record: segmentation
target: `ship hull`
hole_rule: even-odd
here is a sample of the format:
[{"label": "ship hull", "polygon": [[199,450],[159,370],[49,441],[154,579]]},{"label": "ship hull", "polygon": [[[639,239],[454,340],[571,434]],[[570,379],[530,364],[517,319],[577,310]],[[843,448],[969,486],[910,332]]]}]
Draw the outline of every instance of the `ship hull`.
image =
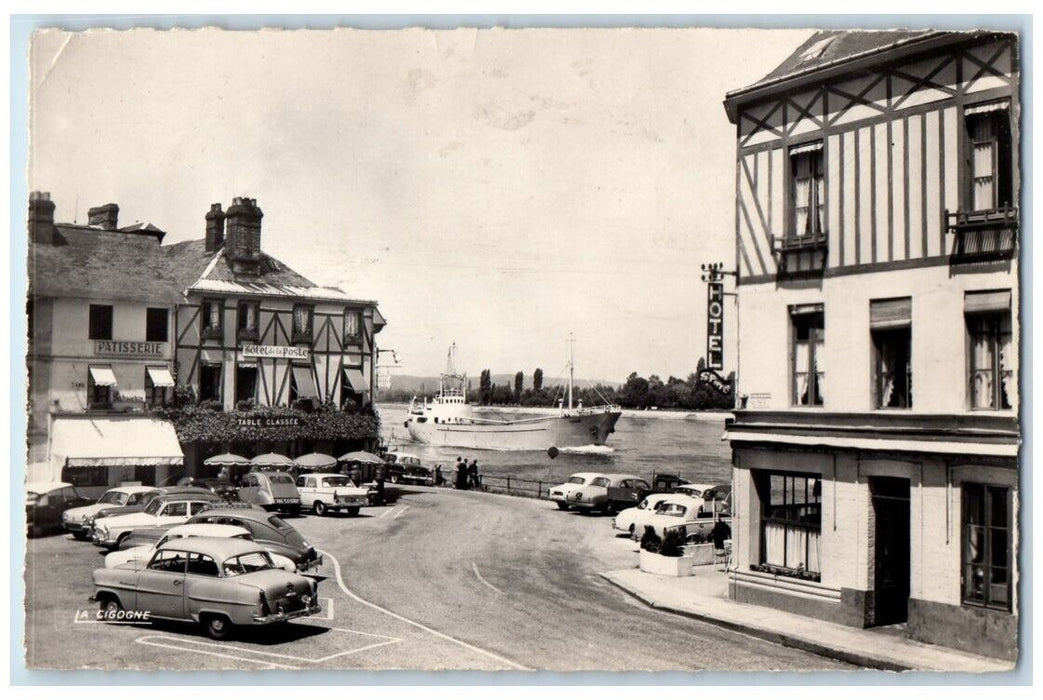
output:
[{"label": "ship hull", "polygon": [[477,449],[517,451],[597,445],[605,445],[621,413],[617,411],[604,411],[571,416],[552,416],[500,423],[444,422],[435,423],[430,420],[419,422],[415,416],[410,416],[406,426],[412,440],[426,444]]}]

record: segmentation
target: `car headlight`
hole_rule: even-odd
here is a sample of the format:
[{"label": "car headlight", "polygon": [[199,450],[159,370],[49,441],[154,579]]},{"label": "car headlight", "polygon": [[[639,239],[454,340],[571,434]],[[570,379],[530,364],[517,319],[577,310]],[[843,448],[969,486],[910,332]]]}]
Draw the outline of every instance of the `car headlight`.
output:
[{"label": "car headlight", "polygon": [[302,546],[308,548],[312,547],[311,546],[306,540],[302,540]]},{"label": "car headlight", "polygon": [[305,606],[309,606],[310,604],[312,599],[310,595],[305,594],[301,598],[302,601]]}]

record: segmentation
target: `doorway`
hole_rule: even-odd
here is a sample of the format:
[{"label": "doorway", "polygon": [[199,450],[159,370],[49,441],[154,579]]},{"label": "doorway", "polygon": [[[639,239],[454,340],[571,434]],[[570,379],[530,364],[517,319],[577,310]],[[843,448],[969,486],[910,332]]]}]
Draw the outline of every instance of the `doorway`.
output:
[{"label": "doorway", "polygon": [[875,575],[874,579],[875,603],[872,624],[877,626],[901,623],[907,621],[910,590],[910,480],[890,477],[877,477],[870,480],[870,487],[874,517],[875,543],[874,547]]}]

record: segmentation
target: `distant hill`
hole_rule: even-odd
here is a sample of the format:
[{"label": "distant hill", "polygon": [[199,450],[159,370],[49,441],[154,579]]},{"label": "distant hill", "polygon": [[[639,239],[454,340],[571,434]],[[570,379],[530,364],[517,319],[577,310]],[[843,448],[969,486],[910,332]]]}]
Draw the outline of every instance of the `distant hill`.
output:
[{"label": "distant hill", "polygon": [[[432,395],[438,392],[439,376],[418,376],[393,373],[391,377],[391,390],[398,392],[405,391],[419,395],[424,394]],[[623,382],[600,380],[588,380],[576,377],[575,384],[578,388],[599,384],[616,388],[622,386]],[[507,384],[513,387],[515,374],[492,374],[492,383],[501,385]],[[473,375],[469,374],[468,379],[473,389],[477,389],[480,376],[480,372]],[[544,377],[544,387],[549,388],[558,383],[555,377],[549,377],[545,372]],[[526,372],[524,376],[523,388],[532,388],[532,372]]]}]

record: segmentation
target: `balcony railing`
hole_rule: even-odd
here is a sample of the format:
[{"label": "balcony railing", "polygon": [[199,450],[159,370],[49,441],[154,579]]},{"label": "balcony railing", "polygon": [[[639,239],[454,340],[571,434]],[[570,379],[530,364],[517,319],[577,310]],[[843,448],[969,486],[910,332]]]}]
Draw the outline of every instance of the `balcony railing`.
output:
[{"label": "balcony railing", "polygon": [[821,275],[825,269],[826,257],[828,250],[828,232],[817,232],[803,235],[789,235],[772,238],[772,247],[775,256],[779,276],[793,277]]},{"label": "balcony railing", "polygon": [[970,211],[945,212],[947,230],[953,232],[955,238],[951,253],[954,262],[970,262],[1011,257],[1015,254],[1019,227],[1019,213],[1016,207],[1006,206],[998,209]]}]

